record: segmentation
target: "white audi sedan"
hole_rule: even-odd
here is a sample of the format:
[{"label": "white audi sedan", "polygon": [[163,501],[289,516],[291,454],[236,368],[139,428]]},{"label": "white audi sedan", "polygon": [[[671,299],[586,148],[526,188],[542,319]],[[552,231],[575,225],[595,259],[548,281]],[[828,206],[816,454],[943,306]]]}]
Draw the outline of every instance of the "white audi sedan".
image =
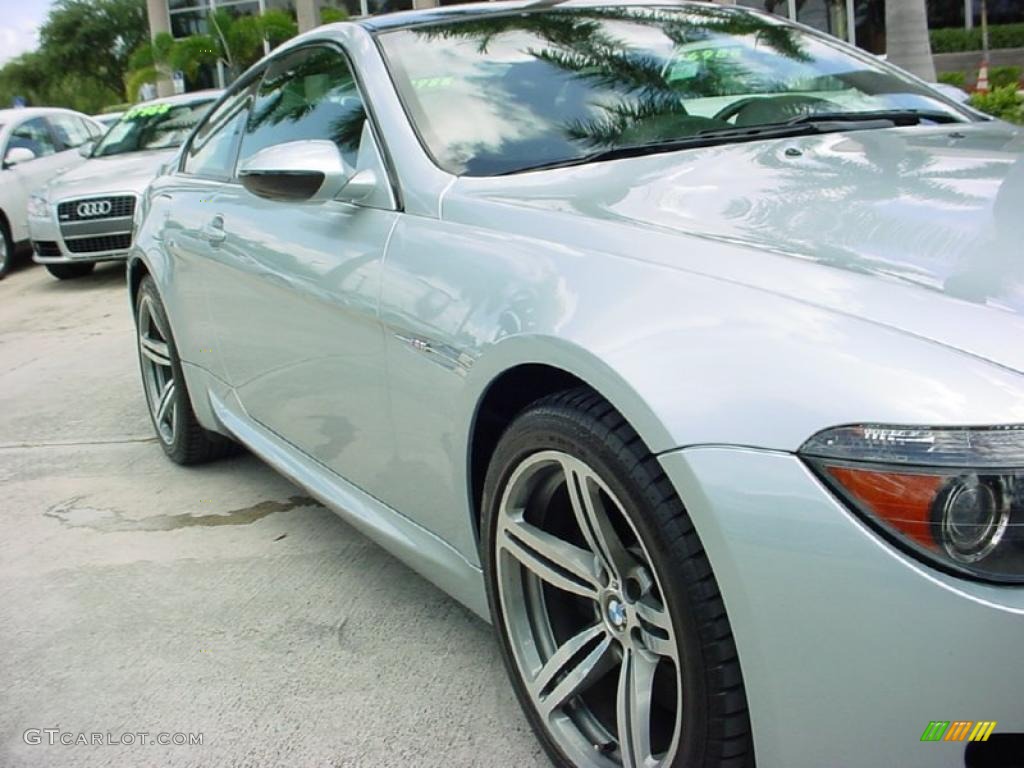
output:
[{"label": "white audi sedan", "polygon": [[60,108],[21,108],[0,110],[0,215],[0,277],[8,271],[16,244],[28,239],[27,207],[31,194],[59,174],[84,162],[77,149],[103,134],[104,127],[86,115]]},{"label": "white audi sedan", "polygon": [[57,279],[78,278],[91,272],[99,261],[124,261],[132,241],[134,210],[138,197],[163,166],[173,158],[184,140],[220,94],[219,90],[204,90],[151,101],[136,106],[122,115],[98,141],[81,147],[86,161],[55,177],[32,194],[28,207],[28,222],[35,262],[43,265]]},{"label": "white audi sedan", "polygon": [[[382,16],[321,28],[280,48],[237,81],[144,196],[128,273],[143,387],[160,446],[182,465],[213,459],[240,442],[493,624],[512,687],[544,751],[561,768],[970,768],[1017,765],[1024,750],[1024,288],[1024,136],[1021,129],[977,115],[908,74],[823,34],[738,6],[573,1],[560,3],[494,3]],[[438,702],[438,740],[466,740]],[[475,766],[505,765],[477,732]]]}]

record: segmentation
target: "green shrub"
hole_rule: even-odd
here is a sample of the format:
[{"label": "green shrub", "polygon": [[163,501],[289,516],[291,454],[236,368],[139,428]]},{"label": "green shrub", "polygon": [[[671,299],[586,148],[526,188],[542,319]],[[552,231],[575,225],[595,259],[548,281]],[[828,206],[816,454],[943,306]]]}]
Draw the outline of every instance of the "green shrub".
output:
[{"label": "green shrub", "polygon": [[947,72],[939,73],[937,78],[939,82],[965,89],[967,76],[965,72],[959,71],[955,71],[953,72]]},{"label": "green shrub", "polygon": [[328,24],[347,20],[349,15],[346,9],[327,6],[321,9],[321,24]]},{"label": "green shrub", "polygon": [[989,68],[989,79],[990,87],[994,88],[998,88],[1010,85],[1018,86],[1021,76],[1021,67],[1017,66],[994,66]]},{"label": "green shrub", "polygon": [[1018,95],[1016,83],[991,90],[989,94],[973,94],[970,99],[971,106],[995,117],[1014,123],[1024,124],[1024,98]]},{"label": "green shrub", "polygon": [[[932,53],[949,53],[982,50],[982,35],[980,27],[976,27],[970,30],[959,28],[949,28],[937,29],[930,31]],[[1013,24],[995,25],[989,27],[989,43],[991,49],[1024,47],[1024,23]]]}]

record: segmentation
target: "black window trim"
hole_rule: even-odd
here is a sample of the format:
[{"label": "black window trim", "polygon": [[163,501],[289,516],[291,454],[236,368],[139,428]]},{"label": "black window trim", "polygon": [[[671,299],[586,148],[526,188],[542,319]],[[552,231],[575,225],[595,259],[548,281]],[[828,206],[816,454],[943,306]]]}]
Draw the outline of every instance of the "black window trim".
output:
[{"label": "black window trim", "polygon": [[333,48],[343,56],[349,68],[363,103],[365,112],[388,179],[397,212],[405,212],[404,199],[394,160],[376,114],[372,101],[368,96],[369,91],[366,87],[360,72],[345,46],[341,41],[333,40],[318,41],[323,45]]}]

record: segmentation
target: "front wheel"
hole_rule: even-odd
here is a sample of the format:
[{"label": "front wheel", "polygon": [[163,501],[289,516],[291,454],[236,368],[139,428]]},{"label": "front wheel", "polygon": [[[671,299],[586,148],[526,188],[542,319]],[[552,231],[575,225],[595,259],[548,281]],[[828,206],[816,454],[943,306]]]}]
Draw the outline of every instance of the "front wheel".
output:
[{"label": "front wheel", "polygon": [[83,277],[91,273],[95,267],[95,262],[86,262],[84,263],[67,263],[61,264],[57,263],[45,265],[50,274],[58,279],[63,280],[73,279]]},{"label": "front wheel", "polygon": [[753,765],[750,728],[738,658],[722,599],[697,534],[657,460],[620,415],[592,391],[580,389],[541,400],[516,419],[499,441],[484,484],[483,555],[491,613],[515,691],[536,733],[555,764],[565,767],[625,767],[748,768]]}]

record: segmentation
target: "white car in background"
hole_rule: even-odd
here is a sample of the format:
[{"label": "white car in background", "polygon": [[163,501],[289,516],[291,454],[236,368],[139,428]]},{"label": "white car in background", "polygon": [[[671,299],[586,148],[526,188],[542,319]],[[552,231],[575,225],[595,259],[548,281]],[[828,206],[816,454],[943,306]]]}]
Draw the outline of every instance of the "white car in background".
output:
[{"label": "white car in background", "polygon": [[20,108],[0,110],[0,235],[0,276],[6,273],[11,263],[15,244],[28,239],[27,206],[30,194],[60,173],[84,162],[83,158],[75,149],[100,136],[106,129],[86,115],[60,108]]},{"label": "white car in background", "polygon": [[164,165],[172,159],[193,128],[222,93],[217,90],[207,90],[145,102],[127,111],[95,144],[82,148],[88,159],[84,164],[54,178],[32,195],[28,206],[30,234],[35,262],[45,265],[53,276],[62,279],[81,277],[92,271],[98,261],[124,260],[132,242],[134,209],[138,197]]}]

